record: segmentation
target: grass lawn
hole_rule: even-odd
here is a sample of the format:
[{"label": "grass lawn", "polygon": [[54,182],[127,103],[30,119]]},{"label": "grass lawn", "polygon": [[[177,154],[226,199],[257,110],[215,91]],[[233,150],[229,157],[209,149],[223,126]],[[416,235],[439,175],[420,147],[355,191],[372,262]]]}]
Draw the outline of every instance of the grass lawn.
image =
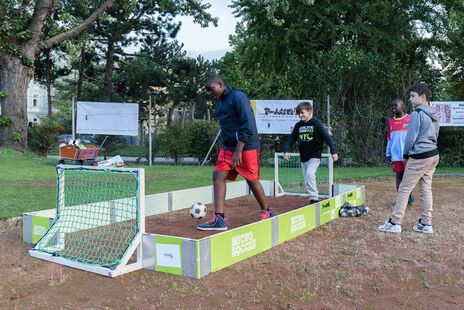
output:
[{"label": "grass lawn", "polygon": [[[20,216],[25,212],[35,211],[54,208],[56,204],[56,160],[37,156],[28,152],[19,155],[8,149],[0,155],[0,220],[16,216]],[[155,165],[151,167],[144,165],[146,177],[146,194],[150,194],[208,185],[212,185],[212,166],[193,166]],[[346,180],[360,180],[372,177],[394,176],[390,167],[348,167],[348,168],[334,168],[334,182],[340,182]],[[261,167],[261,178],[267,180],[274,180],[274,167]],[[439,167],[436,173],[464,173],[464,167]]]}]

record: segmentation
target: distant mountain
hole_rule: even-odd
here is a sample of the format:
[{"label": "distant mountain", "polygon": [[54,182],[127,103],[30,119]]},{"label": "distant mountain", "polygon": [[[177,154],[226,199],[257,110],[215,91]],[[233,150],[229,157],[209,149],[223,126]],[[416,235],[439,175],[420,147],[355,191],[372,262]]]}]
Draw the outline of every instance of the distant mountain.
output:
[{"label": "distant mountain", "polygon": [[211,51],[187,51],[187,55],[190,57],[195,58],[200,55],[201,55],[206,59],[211,61],[212,60],[218,60],[224,56],[227,52],[232,51],[232,49],[228,48],[230,49],[223,49]]}]

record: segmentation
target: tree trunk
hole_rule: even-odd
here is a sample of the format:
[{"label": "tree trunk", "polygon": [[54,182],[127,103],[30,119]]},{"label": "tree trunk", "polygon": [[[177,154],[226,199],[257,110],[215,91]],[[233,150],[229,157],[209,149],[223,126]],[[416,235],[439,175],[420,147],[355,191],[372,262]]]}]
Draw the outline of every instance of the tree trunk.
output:
[{"label": "tree trunk", "polygon": [[170,126],[172,121],[172,117],[174,109],[175,108],[170,107],[172,108],[168,108],[167,115],[167,126]]},{"label": "tree trunk", "polygon": [[53,118],[52,106],[51,87],[51,67],[50,50],[46,50],[46,82],[47,92],[48,112],[48,117],[51,121]]},{"label": "tree trunk", "polygon": [[[34,68],[23,65],[18,55],[13,56],[2,50],[0,53],[0,91],[5,92],[6,96],[0,99],[1,113],[1,117],[11,120],[10,124],[0,126],[0,148],[11,146],[21,151],[27,147],[27,88],[34,75]],[[57,8],[61,0],[36,0],[34,6],[28,28],[31,35],[29,39],[17,46],[20,55],[24,56],[33,61],[40,55],[41,51],[49,50],[63,42],[76,36],[93,23],[103,12],[114,4],[118,0],[107,0],[84,21],[70,30],[53,37],[43,43],[41,40],[41,34],[45,22]],[[23,1],[23,5],[29,5],[31,1]]]},{"label": "tree trunk", "polygon": [[195,114],[195,106],[192,106],[191,110],[190,108],[190,121],[191,123],[195,121],[194,112]]},{"label": "tree trunk", "polygon": [[0,90],[6,93],[6,97],[0,98],[1,106],[1,117],[4,119],[11,118],[11,124],[4,126],[0,125],[0,149],[10,145],[17,150],[23,150],[27,145],[27,92],[28,86],[33,77],[34,72],[34,68],[23,65],[21,61],[16,57],[4,54],[0,54]]},{"label": "tree trunk", "polygon": [[77,97],[77,101],[81,101],[82,97],[83,78],[84,74],[85,62],[85,50],[83,45],[82,44],[80,55],[80,60],[78,74],[78,80]]},{"label": "tree trunk", "polygon": [[112,76],[114,68],[114,42],[110,39],[108,43],[108,49],[106,55],[106,66],[105,75],[104,96],[104,101],[109,102],[111,101],[112,87]]},{"label": "tree trunk", "polygon": [[181,121],[182,127],[184,127],[185,121],[185,116],[186,112],[185,109],[187,108],[183,107],[180,109],[182,109],[181,111],[182,123]]}]

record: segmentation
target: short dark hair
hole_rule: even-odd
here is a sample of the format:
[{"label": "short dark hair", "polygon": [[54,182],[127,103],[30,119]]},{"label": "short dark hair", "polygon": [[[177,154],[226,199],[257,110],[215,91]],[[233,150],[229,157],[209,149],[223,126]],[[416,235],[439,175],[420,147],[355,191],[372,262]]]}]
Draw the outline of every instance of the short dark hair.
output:
[{"label": "short dark hair", "polygon": [[224,81],[223,80],[220,76],[214,74],[212,75],[211,75],[205,80],[204,85],[206,85],[212,82],[220,82],[225,85]]},{"label": "short dark hair", "polygon": [[296,109],[296,111],[298,114],[302,112],[302,110],[312,111],[312,104],[309,102],[304,101],[300,103],[299,103]]},{"label": "short dark hair", "polygon": [[402,99],[400,98],[396,98],[392,100],[392,104],[395,103],[399,103],[403,104],[404,107],[404,103]]},{"label": "short dark hair", "polygon": [[428,102],[432,94],[430,88],[428,84],[421,82],[422,83],[417,83],[412,86],[409,91],[411,92],[415,92],[420,96],[421,96],[425,94],[426,98],[426,99]]}]

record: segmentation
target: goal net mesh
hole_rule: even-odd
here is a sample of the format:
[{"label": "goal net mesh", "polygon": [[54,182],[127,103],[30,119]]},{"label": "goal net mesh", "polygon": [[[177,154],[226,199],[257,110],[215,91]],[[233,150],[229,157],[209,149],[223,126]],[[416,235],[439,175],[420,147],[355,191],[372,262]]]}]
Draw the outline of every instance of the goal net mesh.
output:
[{"label": "goal net mesh", "polygon": [[[305,184],[299,154],[292,153],[288,161],[283,158],[283,154],[276,153],[277,163],[275,166],[276,172],[276,178],[285,194],[294,194],[303,195],[308,194]],[[316,172],[316,180],[319,196],[330,196],[329,161],[327,154],[322,154],[320,165]]]},{"label": "goal net mesh", "polygon": [[33,249],[86,264],[112,268],[118,265],[125,252],[132,242],[138,231],[139,209],[138,187],[140,186],[137,171],[121,170],[109,168],[81,167],[69,167],[63,166],[58,169],[57,184],[57,210],[54,224],[36,245]]}]

